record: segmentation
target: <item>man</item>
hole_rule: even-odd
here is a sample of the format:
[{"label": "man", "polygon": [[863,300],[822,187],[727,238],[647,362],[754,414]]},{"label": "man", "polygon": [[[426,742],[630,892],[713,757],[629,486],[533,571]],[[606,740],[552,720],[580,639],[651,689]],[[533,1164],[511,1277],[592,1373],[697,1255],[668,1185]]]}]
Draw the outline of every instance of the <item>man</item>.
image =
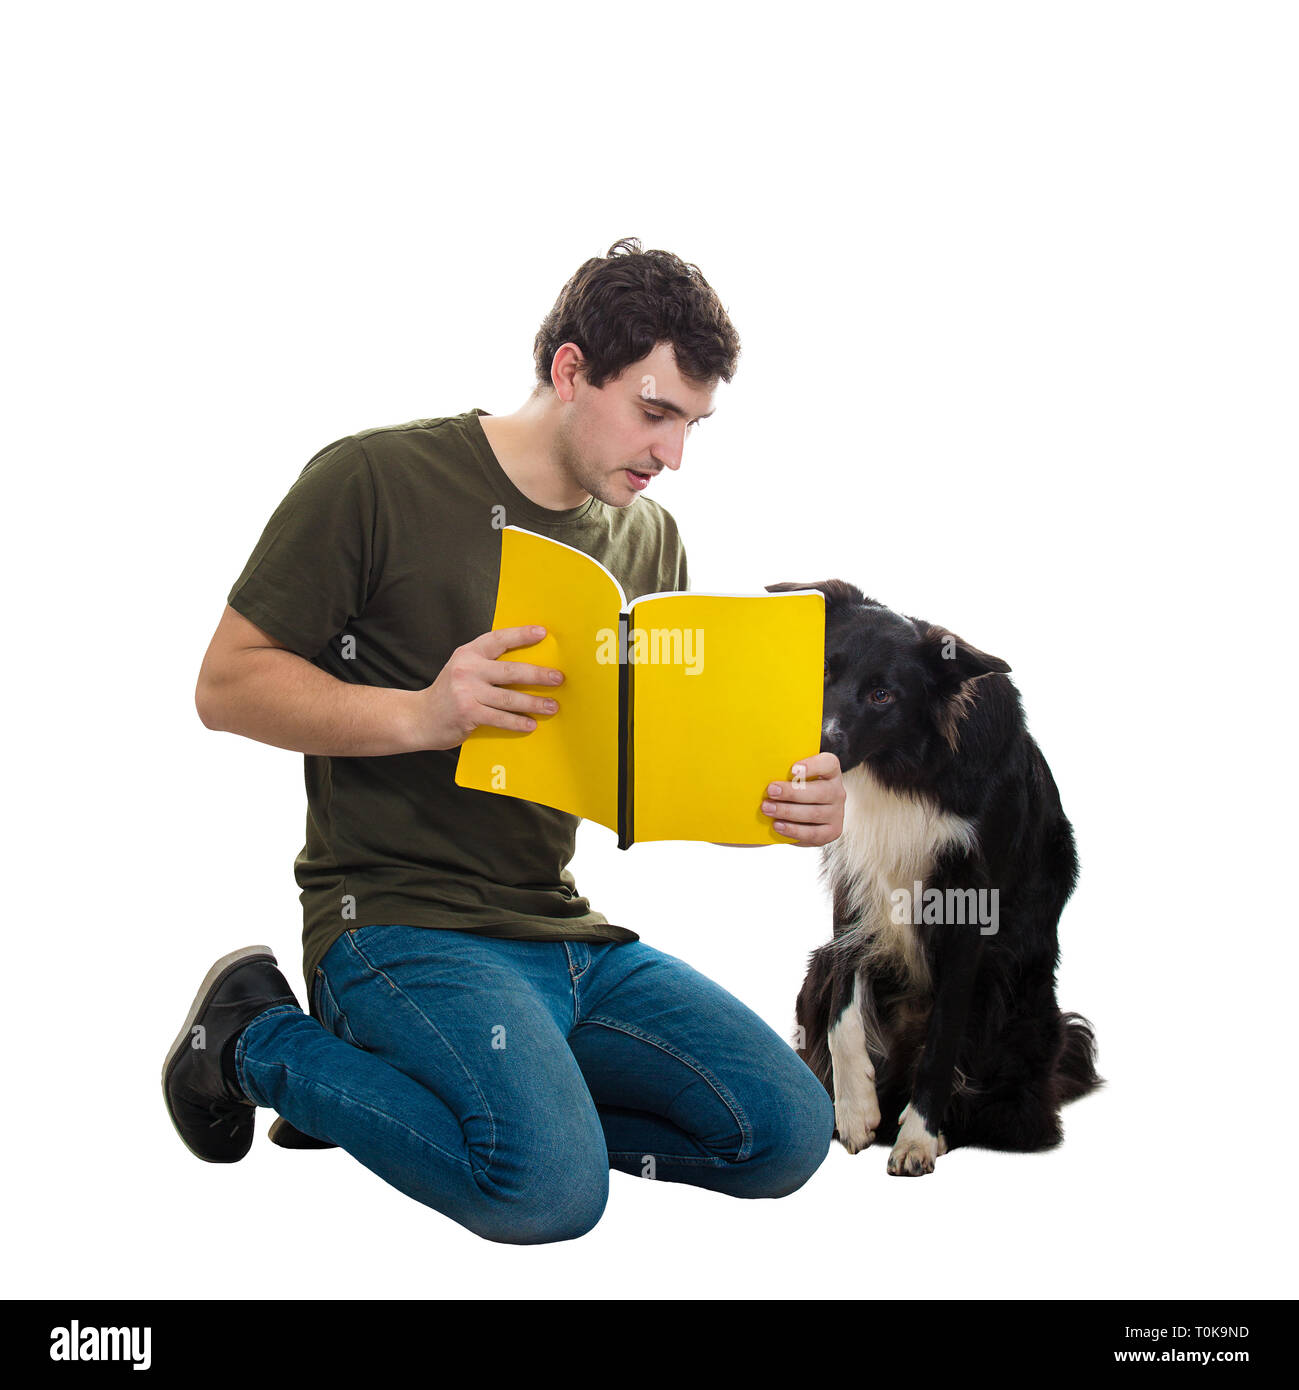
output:
[{"label": "man", "polygon": [[[233,589],[202,666],[195,699],[204,724],[306,754],[307,835],[295,867],[304,907],[305,1014],[266,947],[233,952],[205,978],[163,1070],[168,1111],[188,1148],[206,1161],[238,1161],[251,1147],[255,1105],[280,1113],[271,1137],[294,1148],[339,1145],[400,1190],[489,1239],[525,1244],[577,1237],[593,1227],[606,1206],[609,1168],[745,1197],[777,1197],[798,1189],[826,1156],[834,1124],[829,1096],[795,1051],[748,1008],[691,968],[593,910],[568,873],[578,817],[533,803],[456,786],[457,747],[480,724],[528,731],[539,717],[563,717],[562,672],[498,657],[536,642],[544,629],[490,630],[503,524],[518,524],[586,551],[617,575],[628,596],[687,587],[687,559],[671,515],[643,494],[649,478],[681,464],[685,440],[735,369],[740,343],[725,311],[696,267],[627,239],[577,270],[541,327],[535,345],[538,386],[519,410],[499,418],[480,411],[359,432],[319,451],[277,509]],[[813,750],[761,803],[794,844],[824,845],[841,833],[844,791],[835,757]],[[553,682],[553,700],[508,688]]]}]

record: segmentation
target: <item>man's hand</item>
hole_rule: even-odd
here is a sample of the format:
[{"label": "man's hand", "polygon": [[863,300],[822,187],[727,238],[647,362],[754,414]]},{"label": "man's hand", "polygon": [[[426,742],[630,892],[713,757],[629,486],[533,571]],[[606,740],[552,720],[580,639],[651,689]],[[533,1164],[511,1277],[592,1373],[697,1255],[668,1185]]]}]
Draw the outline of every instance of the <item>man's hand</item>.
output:
[{"label": "man's hand", "polygon": [[524,626],[496,630],[483,634],[455,650],[432,685],[407,697],[413,702],[411,749],[449,749],[461,745],[474,728],[486,725],[525,732],[536,728],[536,717],[548,717],[558,711],[556,700],[505,688],[512,685],[559,685],[563,674],[553,668],[496,659],[511,649],[535,645],[545,634],[545,628]]},{"label": "man's hand", "polygon": [[820,752],[793,765],[791,771],[794,781],[770,784],[761,806],[763,813],[775,817],[774,830],[804,847],[822,847],[838,838],[842,831],[846,795],[837,755],[827,752]]}]

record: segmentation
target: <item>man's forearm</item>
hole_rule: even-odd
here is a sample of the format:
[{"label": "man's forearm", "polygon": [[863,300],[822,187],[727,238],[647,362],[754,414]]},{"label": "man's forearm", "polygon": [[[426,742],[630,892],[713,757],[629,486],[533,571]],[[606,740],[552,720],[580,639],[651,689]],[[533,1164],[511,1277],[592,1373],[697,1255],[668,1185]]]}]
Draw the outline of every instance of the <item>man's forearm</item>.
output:
[{"label": "man's forearm", "polygon": [[234,733],[274,746],[306,754],[342,757],[382,756],[415,751],[412,701],[415,692],[345,683],[294,653],[283,649],[264,648],[246,650],[239,659],[237,672],[226,673],[218,679],[201,672],[195,702],[206,727]]}]

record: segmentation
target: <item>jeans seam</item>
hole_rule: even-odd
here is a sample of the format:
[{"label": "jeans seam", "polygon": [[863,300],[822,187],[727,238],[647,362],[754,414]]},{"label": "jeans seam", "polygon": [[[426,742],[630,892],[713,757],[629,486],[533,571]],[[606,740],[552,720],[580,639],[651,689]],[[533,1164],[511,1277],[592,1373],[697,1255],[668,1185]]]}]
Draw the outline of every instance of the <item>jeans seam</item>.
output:
[{"label": "jeans seam", "polygon": [[642,1152],[608,1150],[609,1159],[621,1159],[632,1163],[641,1162],[648,1156],[652,1156],[656,1163],[678,1165],[703,1166],[726,1168],[741,1160],[731,1160],[718,1156],[692,1156],[666,1155],[657,1153],[649,1154]]},{"label": "jeans seam", "polygon": [[282,1063],[276,1063],[275,1067],[309,1087],[316,1087],[342,1099],[346,1103],[378,1116],[400,1127],[416,1137],[423,1144],[457,1163],[462,1164],[473,1174],[473,1165],[465,1159],[464,1155],[451,1153],[399,1118],[388,1112],[356,1099],[348,1092],[327,1082],[304,1075]]},{"label": "jeans seam", "polygon": [[[328,1025],[330,1031],[341,1037],[351,1045],[358,1047],[362,1046],[352,1031],[345,1013],[338,1004],[336,997],[326,975],[321,968],[317,966],[317,983],[316,1000],[318,1011],[318,1021],[325,1024],[325,1012],[324,1005],[326,997],[333,1017]],[[340,1033],[335,1027],[335,1022],[341,1029]]]},{"label": "jeans seam", "polygon": [[[497,1130],[494,1114],[476,1079],[449,1041],[406,991],[396,984],[388,974],[368,960],[355,938],[357,933],[348,933],[344,939],[374,977],[382,978],[393,991],[417,1013],[454,1059],[476,1094],[488,1121],[490,1136],[489,1151],[483,1164],[481,1176],[489,1177],[488,1170],[493,1160],[497,1142]],[[475,1171],[471,1160],[469,1165],[471,1172]],[[472,1148],[467,1150],[472,1155]]]},{"label": "jeans seam", "polygon": [[739,1104],[720,1080],[694,1059],[670,1044],[636,1027],[603,1016],[588,1016],[583,1022],[609,1028],[650,1044],[681,1062],[699,1075],[728,1109],[742,1137],[742,1143],[734,1160],[719,1158],[718,1162],[724,1164],[744,1161],[749,1157],[753,1146],[753,1132]]},{"label": "jeans seam", "polygon": [[594,952],[588,944],[580,943],[586,951],[586,963],[579,969],[574,969],[574,959],[569,942],[563,941],[563,946],[568,962],[573,1004],[571,1027],[576,1027],[581,1021],[581,981],[595,963]]},{"label": "jeans seam", "polygon": [[563,942],[565,953],[568,959],[570,976],[575,982],[590,969],[594,959],[588,948],[586,962],[579,970],[574,970],[574,959],[569,942]]},{"label": "jeans seam", "polygon": [[246,1049],[247,1028],[254,1022],[293,1013],[302,1014],[301,1010],[297,1005],[282,1004],[272,1006],[257,1015],[241,1028],[234,1048],[234,1065],[237,1079],[241,1089],[251,1100],[251,1093],[247,1084],[246,1072],[244,1066],[244,1056]]}]

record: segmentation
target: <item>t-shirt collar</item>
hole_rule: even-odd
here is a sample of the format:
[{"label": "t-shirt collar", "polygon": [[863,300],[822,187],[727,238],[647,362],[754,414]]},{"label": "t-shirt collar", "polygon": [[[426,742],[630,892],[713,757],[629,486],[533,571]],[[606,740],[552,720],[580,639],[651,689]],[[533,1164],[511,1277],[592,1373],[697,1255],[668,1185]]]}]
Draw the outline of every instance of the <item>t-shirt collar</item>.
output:
[{"label": "t-shirt collar", "polygon": [[559,510],[539,506],[518,488],[503,469],[482,428],[479,417],[490,413],[476,407],[466,414],[467,435],[494,491],[501,496],[505,505],[507,523],[524,521],[531,525],[559,525],[579,521],[589,516],[597,506],[604,506],[594,495],[575,508]]}]

